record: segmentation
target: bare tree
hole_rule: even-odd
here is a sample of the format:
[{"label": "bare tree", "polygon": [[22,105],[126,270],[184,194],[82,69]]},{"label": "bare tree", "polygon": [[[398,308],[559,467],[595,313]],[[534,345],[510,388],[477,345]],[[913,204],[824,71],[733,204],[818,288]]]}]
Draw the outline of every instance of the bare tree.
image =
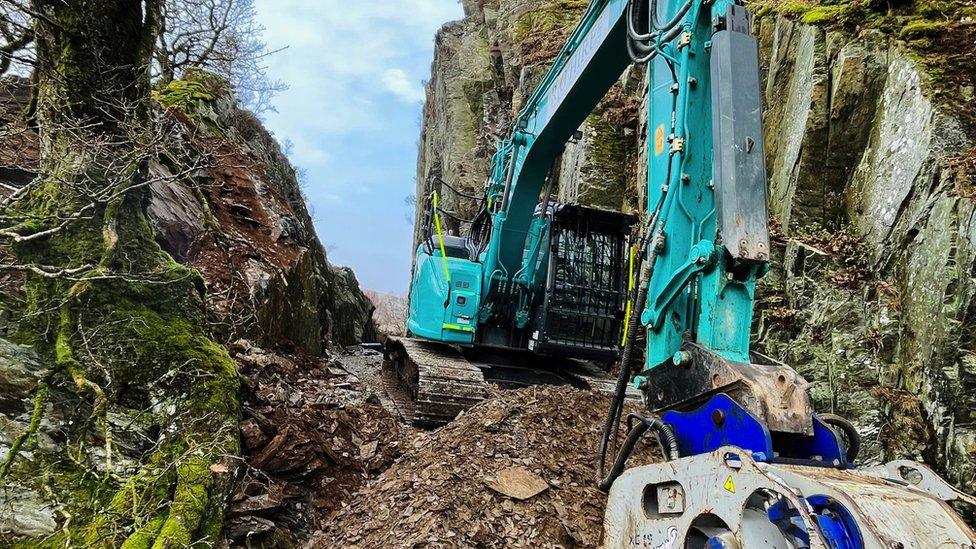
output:
[{"label": "bare tree", "polygon": [[390,336],[403,336],[406,332],[406,322],[408,314],[408,298],[404,295],[391,294],[370,290],[364,290],[365,295],[371,300],[375,307],[373,318],[380,332]]},{"label": "bare tree", "polygon": [[[32,0],[25,8],[33,28],[38,145],[37,178],[0,198],[0,270],[22,273],[26,298],[18,326],[41,355],[47,368],[36,384],[29,421],[0,460],[1,483],[43,483],[54,508],[62,510],[57,540],[21,539],[22,546],[53,545],[83,547],[181,547],[216,545],[239,444],[238,376],[232,359],[212,338],[205,311],[206,286],[198,272],[178,264],[159,248],[147,216],[150,184],[161,183],[152,170],[152,161],[184,154],[167,148],[169,134],[182,131],[164,110],[154,109],[150,96],[150,67],[160,24],[161,0]],[[142,420],[150,426],[140,447],[116,444],[114,435],[129,429],[113,425],[112,418],[123,417],[126,427]],[[52,448],[38,448],[36,441],[43,424],[58,431],[62,443]]]},{"label": "bare tree", "polygon": [[257,22],[254,0],[163,0],[163,26],[157,40],[154,56],[156,76],[163,82],[172,81],[190,68],[204,69],[226,78],[231,82],[242,105],[259,114],[273,109],[270,98],[287,88],[284,83],[269,78],[264,60],[273,53],[260,38],[266,29]]},{"label": "bare tree", "polygon": [[[242,106],[258,114],[274,110],[271,100],[278,93],[288,88],[284,83],[269,77],[265,60],[279,50],[269,50],[267,44],[260,39],[266,29],[258,23],[254,0],[161,0],[161,20],[153,54],[153,78],[164,83],[182,77],[188,69],[203,69],[228,80]],[[35,55],[33,49],[34,35],[33,22],[39,14],[30,6],[30,0],[0,0],[0,76],[10,72],[28,73],[32,69]]]}]

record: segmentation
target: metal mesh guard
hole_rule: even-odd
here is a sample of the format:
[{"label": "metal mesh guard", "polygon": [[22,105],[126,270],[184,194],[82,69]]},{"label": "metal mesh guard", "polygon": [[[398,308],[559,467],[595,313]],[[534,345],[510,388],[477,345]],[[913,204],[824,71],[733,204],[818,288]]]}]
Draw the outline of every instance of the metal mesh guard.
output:
[{"label": "metal mesh guard", "polygon": [[542,345],[617,352],[623,321],[622,312],[626,297],[626,249],[629,227],[636,219],[632,216],[577,206],[561,206],[554,212],[551,227],[551,252],[546,295],[539,338]]}]

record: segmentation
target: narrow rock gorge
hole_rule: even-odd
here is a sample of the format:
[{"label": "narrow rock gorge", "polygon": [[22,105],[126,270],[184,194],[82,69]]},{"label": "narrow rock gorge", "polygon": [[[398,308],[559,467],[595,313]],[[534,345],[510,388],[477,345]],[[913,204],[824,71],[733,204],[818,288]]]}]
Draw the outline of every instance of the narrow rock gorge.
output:
[{"label": "narrow rock gorge", "polygon": [[[770,211],[775,237],[774,269],[762,281],[754,331],[754,344],[760,350],[797,368],[808,380],[819,411],[842,414],[854,420],[866,444],[862,460],[869,463],[904,457],[924,460],[971,493],[976,487],[976,425],[972,416],[976,366],[973,332],[976,327],[976,224],[973,189],[976,184],[976,128],[973,123],[976,76],[976,10],[972,2],[831,3],[751,1],[761,48]],[[428,85],[418,163],[418,228],[422,221],[424,198],[437,189],[447,209],[470,215],[473,204],[442,186],[439,179],[475,195],[482,190],[493,149],[588,4],[585,0],[466,0],[464,19],[446,25],[436,36],[436,55]],[[581,129],[583,138],[567,146],[558,167],[559,200],[639,213],[645,210],[646,171],[641,116],[646,93],[645,68],[632,66]]]}]

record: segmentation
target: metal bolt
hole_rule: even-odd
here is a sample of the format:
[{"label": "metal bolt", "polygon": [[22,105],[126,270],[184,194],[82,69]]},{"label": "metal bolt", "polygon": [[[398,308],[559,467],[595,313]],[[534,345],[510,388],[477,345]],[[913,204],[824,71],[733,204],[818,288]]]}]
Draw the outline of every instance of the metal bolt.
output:
[{"label": "metal bolt", "polygon": [[678,366],[685,366],[689,365],[692,361],[692,356],[689,352],[685,351],[678,351],[673,355],[672,360],[673,363]]},{"label": "metal bolt", "polygon": [[718,427],[722,427],[725,422],[725,413],[721,410],[715,409],[712,413],[711,418],[714,424]]}]

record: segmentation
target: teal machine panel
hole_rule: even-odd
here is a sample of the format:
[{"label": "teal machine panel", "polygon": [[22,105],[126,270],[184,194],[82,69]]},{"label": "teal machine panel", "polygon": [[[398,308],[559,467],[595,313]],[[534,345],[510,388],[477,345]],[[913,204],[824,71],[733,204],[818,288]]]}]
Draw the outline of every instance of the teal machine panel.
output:
[{"label": "teal machine panel", "polygon": [[[768,239],[761,125],[743,126],[759,119],[759,78],[752,66],[758,66],[754,38],[748,34],[748,15],[744,9],[727,0],[719,0],[709,4],[694,2],[677,39],[663,46],[649,65],[648,212],[660,211],[661,239],[656,243],[657,263],[651,279],[642,321],[648,328],[646,365],[651,368],[672,359],[688,336],[730,361],[749,362],[749,339],[756,279],[767,270]],[[683,0],[658,3],[660,20],[671,19]],[[746,222],[744,232],[734,228]],[[729,20],[739,26],[730,29]]]},{"label": "teal machine panel", "polygon": [[477,317],[480,301],[482,273],[481,264],[466,259],[441,255],[446,248],[438,245],[436,237],[430,244],[424,243],[418,247],[411,289],[407,327],[411,334],[427,339],[457,344],[472,344],[477,328]]}]

